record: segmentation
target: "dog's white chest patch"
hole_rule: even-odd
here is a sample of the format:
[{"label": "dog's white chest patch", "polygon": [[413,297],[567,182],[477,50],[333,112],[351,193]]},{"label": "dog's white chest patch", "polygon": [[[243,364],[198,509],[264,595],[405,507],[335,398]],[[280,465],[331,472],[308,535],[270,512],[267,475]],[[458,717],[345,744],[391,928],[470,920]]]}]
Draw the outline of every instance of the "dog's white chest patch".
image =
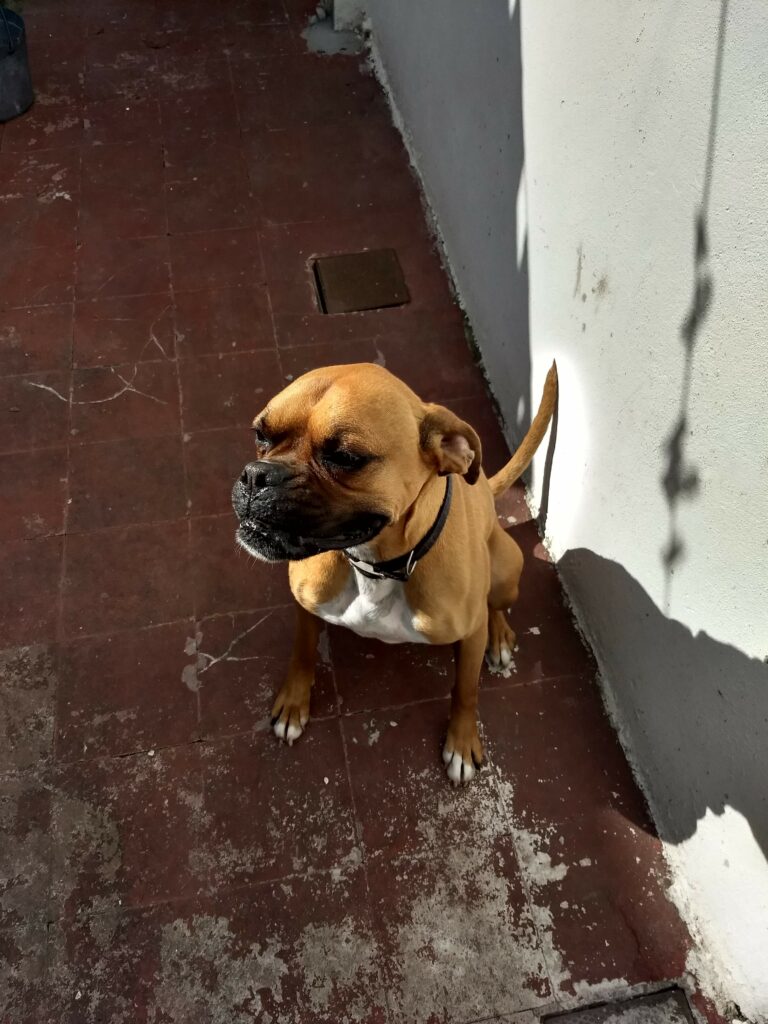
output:
[{"label": "dog's white chest patch", "polygon": [[390,579],[371,579],[351,569],[343,591],[333,600],[315,608],[314,613],[329,623],[344,626],[363,636],[389,643],[416,642],[428,643],[425,636],[417,630],[414,624],[414,615],[406,600],[404,584]]}]

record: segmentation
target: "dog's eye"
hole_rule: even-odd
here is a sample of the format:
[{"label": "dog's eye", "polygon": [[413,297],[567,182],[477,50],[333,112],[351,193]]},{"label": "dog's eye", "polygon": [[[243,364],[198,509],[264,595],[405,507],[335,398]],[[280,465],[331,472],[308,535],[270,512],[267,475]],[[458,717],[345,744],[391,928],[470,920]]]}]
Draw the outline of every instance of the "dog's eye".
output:
[{"label": "dog's eye", "polygon": [[333,449],[335,450],[324,451],[322,457],[323,462],[330,468],[347,472],[353,472],[362,469],[365,465],[371,461],[371,457],[365,454],[349,451],[342,449]]},{"label": "dog's eye", "polygon": [[261,448],[266,449],[272,446],[272,442],[260,427],[254,427],[254,436],[256,445]]}]

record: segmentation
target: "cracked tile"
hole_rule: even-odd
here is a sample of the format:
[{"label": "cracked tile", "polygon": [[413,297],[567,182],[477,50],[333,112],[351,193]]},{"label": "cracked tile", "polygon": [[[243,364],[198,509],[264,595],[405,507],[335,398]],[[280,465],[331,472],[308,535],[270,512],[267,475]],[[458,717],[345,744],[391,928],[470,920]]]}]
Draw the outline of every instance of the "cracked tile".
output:
[{"label": "cracked tile", "polygon": [[170,292],[157,295],[128,296],[77,302],[75,306],[73,359],[75,367],[117,366],[144,361],[171,360],[175,354],[173,307]]},{"label": "cracked tile", "polygon": [[71,416],[72,438],[79,443],[111,441],[135,438],[179,434],[181,425],[176,367],[172,362],[140,362],[118,366],[73,370],[72,412]]},{"label": "cracked tile", "polygon": [[[200,694],[200,734],[209,739],[266,727],[276,695],[284,679],[292,648],[296,615],[293,605],[238,615],[220,615],[198,622],[196,636],[190,639],[190,649],[194,648],[187,667],[187,685]],[[335,714],[336,706],[332,675],[326,652],[327,638],[322,636],[317,661],[316,678],[311,697],[311,712],[313,719]]]}]

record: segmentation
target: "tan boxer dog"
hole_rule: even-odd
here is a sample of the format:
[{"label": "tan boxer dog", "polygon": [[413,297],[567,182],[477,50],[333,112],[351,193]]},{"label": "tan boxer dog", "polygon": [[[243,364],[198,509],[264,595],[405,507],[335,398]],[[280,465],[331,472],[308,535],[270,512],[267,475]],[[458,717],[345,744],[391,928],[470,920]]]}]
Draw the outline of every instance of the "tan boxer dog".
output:
[{"label": "tan boxer dog", "polygon": [[377,364],[353,364],[316,369],[297,379],[275,397],[254,421],[257,459],[247,465],[233,489],[232,502],[238,518],[237,543],[265,562],[288,560],[290,586],[297,603],[298,625],[287,677],[274,702],[272,724],[277,736],[292,745],[308,723],[321,619],[389,643],[412,642],[455,645],[456,673],[443,759],[453,784],[470,781],[484,760],[477,722],[479,676],[485,651],[493,667],[509,665],[516,640],[503,611],[517,600],[523,560],[520,548],[498,523],[493,501],[525,471],[544,436],[555,406],[557,387],[556,365],[549,370],[539,411],[517,452],[490,480],[482,472],[481,442],[473,428],[446,408],[422,402],[408,386]]}]

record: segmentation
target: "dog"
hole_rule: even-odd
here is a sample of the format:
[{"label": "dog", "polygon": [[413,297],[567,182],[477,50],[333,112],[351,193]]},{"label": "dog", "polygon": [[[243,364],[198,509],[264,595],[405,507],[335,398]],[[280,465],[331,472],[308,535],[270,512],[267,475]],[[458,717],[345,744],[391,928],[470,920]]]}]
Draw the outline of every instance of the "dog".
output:
[{"label": "dog", "polygon": [[412,642],[454,646],[456,665],[449,722],[442,757],[453,785],[469,782],[485,759],[477,722],[479,677],[485,653],[493,668],[510,665],[516,639],[504,613],[517,599],[524,558],[518,544],[500,527],[493,502],[527,469],[548,428],[558,394],[557,370],[554,362],[546,378],[540,407],[522,443],[507,464],[489,480],[483,472],[481,441],[473,428],[445,407],[422,402],[406,384],[377,364],[349,364],[315,369],[300,377],[273,398],[253,422],[257,455],[234,484],[231,501],[239,522],[235,541],[253,556],[267,562],[287,561],[290,585],[297,607],[297,629],[287,675],[272,708],[272,727],[278,738],[292,744],[307,726],[319,637],[323,620],[389,643]]}]

